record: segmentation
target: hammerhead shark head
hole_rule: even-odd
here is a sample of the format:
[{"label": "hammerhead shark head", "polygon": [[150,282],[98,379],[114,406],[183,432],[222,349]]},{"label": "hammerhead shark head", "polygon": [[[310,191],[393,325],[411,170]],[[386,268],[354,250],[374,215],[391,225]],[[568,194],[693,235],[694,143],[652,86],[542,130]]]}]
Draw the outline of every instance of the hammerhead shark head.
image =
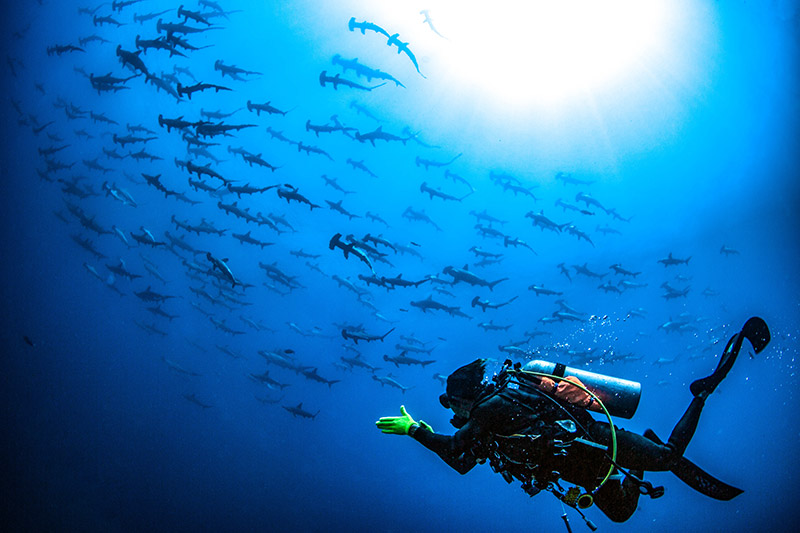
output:
[{"label": "hammerhead shark head", "polygon": [[390,36],[387,31],[375,24],[367,21],[361,22],[356,22],[355,17],[351,17],[348,23],[348,27],[351,32],[359,29],[364,36],[367,29],[368,30],[385,35],[388,39]]}]

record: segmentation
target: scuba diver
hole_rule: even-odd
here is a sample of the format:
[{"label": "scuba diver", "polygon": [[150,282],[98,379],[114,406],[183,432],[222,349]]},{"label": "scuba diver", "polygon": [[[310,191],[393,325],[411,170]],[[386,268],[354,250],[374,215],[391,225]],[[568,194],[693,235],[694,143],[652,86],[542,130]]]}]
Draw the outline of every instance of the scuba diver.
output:
[{"label": "scuba diver", "polygon": [[[460,474],[465,474],[476,465],[486,462],[509,483],[516,479],[522,482],[522,489],[531,496],[546,489],[578,512],[592,530],[597,529],[581,511],[595,504],[613,522],[625,522],[635,512],[641,493],[656,499],[664,494],[664,487],[656,487],[642,478],[645,471],[670,471],[690,487],[711,498],[727,501],[744,492],[714,478],[683,456],[696,428],[705,402],[730,371],[746,338],[758,354],[770,341],[769,329],[762,319],[753,316],[728,342],[713,373],[691,384],[692,401],[665,444],[649,429],[641,435],[615,427],[611,414],[630,419],[638,405],[641,386],[637,383],[542,361],[532,361],[523,366],[506,361],[501,370],[492,380],[484,380],[486,359],[479,359],[458,369],[447,378],[446,392],[439,397],[441,405],[455,414],[450,423],[459,430],[452,436],[435,433],[426,422],[413,420],[402,405],[400,417],[383,417],[375,423],[382,433],[408,435],[435,453]],[[609,422],[595,420],[588,411],[602,412]],[[563,489],[560,480],[574,485],[568,490]],[[571,532],[566,512],[562,517]]]}]

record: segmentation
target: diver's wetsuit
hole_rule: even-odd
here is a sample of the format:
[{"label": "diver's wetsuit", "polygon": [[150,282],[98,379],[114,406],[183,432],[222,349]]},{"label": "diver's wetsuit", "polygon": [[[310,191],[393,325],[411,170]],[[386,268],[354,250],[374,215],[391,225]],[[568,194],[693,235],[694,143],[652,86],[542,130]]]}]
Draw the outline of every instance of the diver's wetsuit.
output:
[{"label": "diver's wetsuit", "polygon": [[[576,436],[611,448],[609,423],[596,421],[584,409],[560,402],[534,387],[519,389],[501,387],[499,391],[489,393],[477,401],[464,425],[452,436],[438,434],[418,428],[410,433],[413,438],[434,452],[459,473],[464,474],[473,468],[477,462],[498,457],[502,458],[499,470],[518,479],[562,479],[590,490],[594,489],[609,469],[610,464],[602,450],[572,442]],[[696,398],[674,430],[666,446],[643,436],[617,428],[617,465],[636,471],[664,471],[673,469],[681,457],[696,428],[704,400]],[[636,509],[639,495],[638,485],[628,478],[623,481],[610,480],[594,494],[594,502],[611,520],[620,522],[628,519]],[[575,422],[575,431],[569,431],[571,425],[568,420]]]},{"label": "diver's wetsuit", "polygon": [[[459,473],[465,474],[477,464],[486,461],[510,483],[514,477],[522,482],[522,488],[532,496],[544,487],[561,494],[557,481],[561,479],[591,491],[595,503],[611,520],[620,522],[628,519],[635,511],[640,491],[656,498],[664,492],[639,479],[644,471],[670,471],[689,486],[707,496],[724,501],[730,500],[743,492],[712,477],[682,456],[696,429],[706,399],[717,388],[732,367],[746,337],[758,354],[771,342],[769,328],[762,318],[751,317],[737,334],[730,338],[713,373],[691,383],[689,388],[694,398],[665,445],[650,429],[642,436],[615,427],[616,447],[615,469],[628,471],[621,482],[619,476],[610,476],[612,431],[609,424],[595,420],[582,408],[550,395],[546,390],[559,394],[552,386],[552,376],[524,370],[508,361],[491,385],[481,385],[484,374],[484,360],[479,359],[458,369],[447,378],[447,392],[440,397],[440,403],[457,414],[452,423],[460,429],[452,436],[436,434],[413,422],[402,407],[403,419],[411,424],[400,429],[434,452]],[[378,427],[385,432],[400,433],[390,417],[387,422],[378,421]],[[550,390],[541,388],[546,375],[551,384]],[[571,398],[570,393],[558,397]]]}]

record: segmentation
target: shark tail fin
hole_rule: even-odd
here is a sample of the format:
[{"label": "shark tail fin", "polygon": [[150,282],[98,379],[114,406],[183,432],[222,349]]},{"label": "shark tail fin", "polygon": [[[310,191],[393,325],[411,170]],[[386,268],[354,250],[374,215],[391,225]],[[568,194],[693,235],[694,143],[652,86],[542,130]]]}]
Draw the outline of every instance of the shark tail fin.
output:
[{"label": "shark tail fin", "polygon": [[507,278],[502,278],[488,284],[490,291],[493,291],[494,286],[498,284],[503,281],[510,279],[506,277]]}]

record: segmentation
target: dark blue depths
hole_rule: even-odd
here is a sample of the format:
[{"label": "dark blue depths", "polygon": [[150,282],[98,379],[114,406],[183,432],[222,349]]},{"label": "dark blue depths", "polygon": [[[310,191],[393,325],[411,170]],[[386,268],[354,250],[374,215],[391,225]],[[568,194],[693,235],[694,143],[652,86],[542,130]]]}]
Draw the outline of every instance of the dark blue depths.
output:
[{"label": "dark blue depths", "polygon": [[[354,3],[223,2],[224,16],[211,3],[186,6],[189,28],[214,27],[196,34],[163,25],[180,22],[175,4],[152,0],[114,9],[47,0],[4,7],[2,269],[3,516],[11,530],[355,531],[522,531],[564,528],[559,502],[544,493],[532,500],[483,466],[461,477],[410,439],[383,435],[373,427],[377,417],[398,414],[400,404],[441,432],[450,433],[449,416],[437,403],[443,375],[477,357],[556,360],[643,383],[642,405],[625,429],[668,433],[690,400],[688,382],[712,370],[726,340],[751,314],[766,318],[775,340],[763,354],[741,360],[710,401],[686,456],[746,493],[727,504],[705,499],[666,473],[647,476],[668,490],[659,501],[641,500],[639,512],[624,525],[613,525],[593,509],[587,512],[604,530],[767,531],[790,529],[796,490],[798,282],[797,6],[715,5],[707,16],[714,24],[716,59],[702,95],[681,103],[680,127],[660,144],[641,110],[610,110],[606,142],[584,143],[603,129],[598,124],[554,121],[480,100],[438,73],[437,47],[445,46],[411,6],[398,20],[382,20],[379,7]],[[123,67],[115,50],[135,52],[137,35],[174,48],[140,54],[148,74]],[[397,367],[389,361],[417,338],[430,353],[405,353],[431,364]],[[467,269],[490,286],[455,283],[446,268]],[[422,283],[389,289],[361,279],[372,275]],[[331,57],[335,55],[379,71],[371,80]],[[348,31],[350,16],[391,30]],[[195,233],[174,223],[199,226],[203,220],[224,234]],[[176,99],[178,81],[182,90],[200,81],[214,86]],[[167,132],[158,116],[193,123]],[[446,309],[423,312],[417,306],[429,296]],[[160,304],[142,299],[146,290],[171,297]],[[374,371],[347,363],[357,350]],[[357,330],[384,340],[343,339]],[[384,45],[395,31],[408,48]],[[218,124],[248,126],[222,136]],[[273,188],[236,196],[236,187]],[[108,83],[93,78],[107,75],[131,80]],[[154,139],[125,145],[125,135]],[[334,234],[342,234],[340,248],[328,248]],[[380,384],[388,376],[408,390]],[[222,75],[226,65],[250,71]],[[576,312],[565,319],[559,299]],[[182,250],[166,233],[199,252]],[[212,146],[186,144],[191,135]],[[670,254],[686,263],[664,265]],[[275,361],[304,368],[306,376]],[[234,113],[221,120],[205,112]],[[170,33],[186,40],[169,46]],[[273,106],[258,114],[253,103]],[[573,529],[585,527],[570,513]]]}]

